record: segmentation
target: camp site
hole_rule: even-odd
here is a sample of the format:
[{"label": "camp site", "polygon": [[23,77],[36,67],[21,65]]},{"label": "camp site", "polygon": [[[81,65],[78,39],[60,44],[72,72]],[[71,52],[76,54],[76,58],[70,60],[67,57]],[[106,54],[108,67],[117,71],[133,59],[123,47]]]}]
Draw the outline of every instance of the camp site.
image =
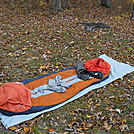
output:
[{"label": "camp site", "polygon": [[3,134],[134,134],[134,46],[134,0],[35,0],[1,0],[0,3],[0,133]]}]

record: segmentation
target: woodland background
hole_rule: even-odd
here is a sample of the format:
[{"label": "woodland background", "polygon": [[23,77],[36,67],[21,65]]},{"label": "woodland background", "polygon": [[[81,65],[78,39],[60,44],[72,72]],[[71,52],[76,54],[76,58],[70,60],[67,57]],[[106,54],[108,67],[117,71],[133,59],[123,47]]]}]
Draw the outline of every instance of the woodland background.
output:
[{"label": "woodland background", "polygon": [[[37,77],[41,75],[46,74],[70,67],[74,66],[75,63],[82,62],[95,58],[104,53],[110,57],[120,62],[123,62],[134,66],[134,23],[132,17],[132,10],[134,1],[130,0],[85,0],[35,0],[0,0],[0,85],[6,82],[21,81],[25,79]],[[0,127],[0,133],[5,134],[19,133],[24,134],[69,134],[130,134],[134,133],[134,95],[133,72],[101,88],[95,90],[72,102],[56,110],[41,115],[29,121],[24,122],[18,125],[11,127],[6,131],[1,123]],[[79,22],[102,22],[107,24],[112,29],[103,29],[97,28],[90,32],[85,32],[82,26],[75,24]]]}]

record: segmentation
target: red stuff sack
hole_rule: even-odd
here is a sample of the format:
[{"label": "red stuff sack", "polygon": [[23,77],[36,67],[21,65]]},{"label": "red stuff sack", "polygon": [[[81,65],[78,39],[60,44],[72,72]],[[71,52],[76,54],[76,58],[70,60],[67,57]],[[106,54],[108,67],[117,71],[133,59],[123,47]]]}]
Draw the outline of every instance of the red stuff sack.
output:
[{"label": "red stuff sack", "polygon": [[10,83],[6,83],[0,86],[0,108],[11,112],[22,112],[27,110],[31,108],[32,107],[31,98],[31,93],[29,89],[24,85],[22,83],[16,82],[12,82]]},{"label": "red stuff sack", "polygon": [[105,59],[99,58],[94,58],[96,59],[92,59],[85,62],[84,66],[87,70],[92,71],[102,72],[104,75],[108,73],[110,71],[110,67],[109,63],[104,60]]}]

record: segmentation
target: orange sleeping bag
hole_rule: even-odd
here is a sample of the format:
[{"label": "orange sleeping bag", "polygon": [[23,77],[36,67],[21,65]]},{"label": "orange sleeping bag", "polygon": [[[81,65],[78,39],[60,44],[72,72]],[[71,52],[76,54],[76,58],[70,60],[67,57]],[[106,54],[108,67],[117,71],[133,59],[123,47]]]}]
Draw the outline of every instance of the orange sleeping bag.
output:
[{"label": "orange sleeping bag", "polygon": [[[72,97],[85,88],[89,86],[93,83],[101,80],[96,78],[91,78],[90,80],[84,81],[82,80],[77,82],[73,84],[72,85],[71,87],[67,89],[65,93],[52,92],[52,93],[44,95],[42,95],[36,98],[31,97],[32,106],[46,106],[58,104],[67,100]],[[25,85],[28,89],[33,90],[38,87],[44,84],[48,84],[49,79],[53,79],[54,78],[58,75],[60,74],[61,75],[63,79],[70,77],[73,75],[76,75],[76,69],[70,69],[72,70],[68,70],[57,73],[51,74],[51,75],[37,80],[32,82],[30,82]],[[110,72],[108,74],[104,75],[104,77],[108,76]],[[48,89],[43,89],[46,90]]]}]

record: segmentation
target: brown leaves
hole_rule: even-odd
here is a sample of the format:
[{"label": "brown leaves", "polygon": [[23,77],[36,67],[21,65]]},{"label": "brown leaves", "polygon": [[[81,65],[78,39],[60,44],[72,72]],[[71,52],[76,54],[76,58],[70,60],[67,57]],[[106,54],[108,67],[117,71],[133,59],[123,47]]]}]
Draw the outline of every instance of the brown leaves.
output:
[{"label": "brown leaves", "polygon": [[24,133],[28,133],[30,131],[30,127],[23,127],[23,129]]},{"label": "brown leaves", "polygon": [[15,126],[10,127],[9,129],[13,130],[17,130],[19,128]]},{"label": "brown leaves", "polygon": [[48,62],[44,65],[41,65],[38,70],[40,73],[44,71],[44,72],[43,74],[47,73],[45,71],[48,70],[52,69],[52,66],[50,62]]},{"label": "brown leaves", "polygon": [[109,125],[107,121],[105,121],[104,124],[103,128],[104,127],[108,132],[112,127],[112,125]]},{"label": "brown leaves", "polygon": [[[0,69],[2,70],[0,77],[0,84],[11,81],[20,81],[24,79],[36,77],[43,74],[47,74],[53,72],[66,68],[74,66],[74,63],[79,62],[84,62],[90,59],[95,58],[104,53],[117,60],[123,62],[133,65],[133,22],[129,20],[129,16],[116,16],[114,17],[110,14],[104,12],[108,9],[101,8],[97,8],[93,10],[86,11],[76,8],[71,10],[67,10],[57,14],[53,15],[46,11],[43,11],[36,13],[36,9],[34,10],[35,14],[27,14],[25,9],[25,15],[20,14],[14,15],[18,10],[17,9],[8,11],[3,6],[0,10],[1,10],[2,21],[0,23],[0,44],[1,50],[0,56],[2,60]],[[133,74],[131,74],[102,88],[90,92],[83,97],[68,104],[62,108],[56,110],[44,115],[37,119],[35,118],[31,120],[10,128],[13,131],[25,133],[57,133],[66,133],[70,132],[75,133],[105,133],[115,131],[115,133],[124,132],[132,132],[131,128],[133,123],[127,124],[134,119],[132,102],[133,98]],[[101,22],[102,20],[108,24],[113,29],[109,30],[95,29],[91,32],[87,33],[75,23],[80,22]],[[38,4],[43,8],[45,4],[44,0],[40,0]],[[102,130],[104,132],[98,132]],[[6,12],[2,11],[6,10]]]}]

